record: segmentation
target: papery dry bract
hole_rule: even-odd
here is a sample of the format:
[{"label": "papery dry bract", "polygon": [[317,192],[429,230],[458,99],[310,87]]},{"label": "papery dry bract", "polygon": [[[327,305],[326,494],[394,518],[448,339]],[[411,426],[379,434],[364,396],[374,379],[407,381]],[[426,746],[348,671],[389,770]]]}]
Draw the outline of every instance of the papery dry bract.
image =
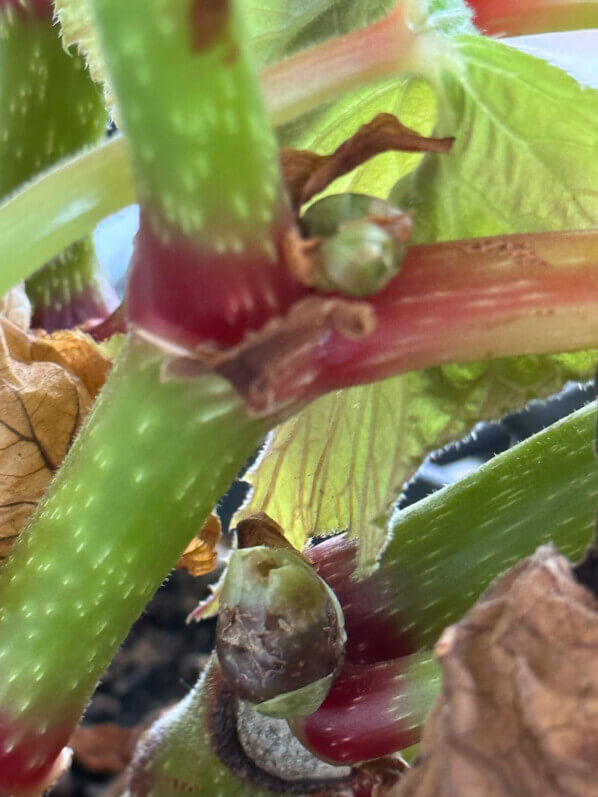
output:
[{"label": "papery dry bract", "polygon": [[28,334],[5,318],[0,317],[0,475],[0,559],[6,556],[14,539],[23,528],[68,450],[110,368],[110,362],[104,358],[95,344],[82,333],[63,332],[35,337]]},{"label": "papery dry bract", "polygon": [[443,670],[443,693],[425,727],[419,760],[394,793],[398,797],[468,797],[472,795],[488,797],[537,797],[593,797],[598,794],[598,603],[591,593],[574,580],[569,561],[547,545],[500,577],[459,623],[446,629],[436,646],[436,653]]}]

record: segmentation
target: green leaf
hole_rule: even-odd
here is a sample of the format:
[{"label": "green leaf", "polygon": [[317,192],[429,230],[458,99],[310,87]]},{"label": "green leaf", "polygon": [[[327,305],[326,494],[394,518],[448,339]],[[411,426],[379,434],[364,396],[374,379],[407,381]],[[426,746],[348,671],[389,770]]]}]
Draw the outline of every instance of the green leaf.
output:
[{"label": "green leaf", "polygon": [[387,507],[429,452],[465,434],[477,421],[497,418],[509,410],[524,405],[531,397],[546,396],[557,390],[569,379],[586,379],[594,372],[596,354],[588,354],[551,357],[525,357],[430,369],[424,372],[414,372],[380,383],[358,387],[325,396],[276,429],[270,437],[260,460],[247,476],[253,490],[250,500],[238,515],[263,510],[280,523],[295,546],[301,548],[310,536],[348,528],[352,536],[360,538],[362,564],[371,564],[384,540],[385,532],[374,520]]},{"label": "green leaf", "polygon": [[439,120],[435,134],[456,136],[450,155],[439,157],[426,157],[413,177],[400,182],[393,193],[395,202],[416,211],[414,240],[425,242],[508,233],[583,228],[598,224],[598,91],[582,86],[564,72],[542,60],[490,39],[466,36],[455,40],[464,65],[461,74],[443,72],[439,94]]},{"label": "green leaf", "polygon": [[593,403],[498,456],[464,479],[397,513],[393,520],[390,541],[381,556],[379,567],[401,585],[401,616],[405,621],[404,630],[410,629],[421,644],[431,645],[445,626],[458,620],[494,578],[521,558],[532,554],[539,545],[553,542],[563,554],[575,560],[580,558],[592,536],[598,499],[598,470],[594,450],[597,406]]},{"label": "green leaf", "polygon": [[[396,114],[402,123],[425,135],[430,135],[436,116],[436,104],[433,90],[424,80],[406,75],[398,75],[391,79],[383,79],[345,94],[333,103],[304,115],[280,128],[278,132],[281,145],[324,153],[331,152],[356,131],[358,126],[369,121],[380,111]],[[249,22],[258,63],[264,65],[277,61],[307,47],[367,25],[391,10],[395,2],[384,0],[374,3],[340,0],[315,0],[299,5],[288,0],[267,0],[258,4],[252,1],[248,5]],[[333,187],[324,193],[355,191],[386,197],[397,178],[411,171],[421,161],[422,155],[410,153],[386,153],[375,158],[334,183]],[[474,33],[470,10],[462,0],[433,0],[429,3],[409,1],[405,3],[415,26],[419,29],[433,30],[440,34]]]},{"label": "green leaf", "polygon": [[[436,102],[432,88],[424,80],[404,77],[376,82],[374,86],[362,87],[345,95],[332,104],[305,115],[278,130],[279,140],[283,146],[312,150],[322,154],[332,152],[354,133],[360,125],[370,122],[377,113],[386,112],[396,115],[402,123],[424,135],[431,135],[436,114]],[[416,153],[389,152],[377,156],[343,177],[337,179],[321,196],[332,193],[353,192],[364,193],[385,198],[395,184],[398,177],[412,171],[421,162],[423,155]]]},{"label": "green leaf", "polygon": [[[394,196],[400,206],[408,204],[416,211],[417,239],[424,242],[481,235],[588,226],[598,221],[598,92],[583,88],[563,72],[541,61],[497,42],[466,36],[457,41],[466,69],[460,74],[444,73],[439,135],[458,136],[450,156],[428,156],[412,181],[406,179]],[[288,529],[296,544],[304,535],[348,527],[362,542],[362,563],[372,560],[383,534],[373,523],[429,451],[466,432],[475,421],[494,418],[532,398],[550,394],[568,378],[589,378],[593,369],[592,353],[554,357],[516,358],[495,362],[453,366],[405,376],[377,385],[324,399],[279,429],[270,443],[271,462],[264,458],[262,472],[250,476],[255,490],[251,509],[264,508]]]}]

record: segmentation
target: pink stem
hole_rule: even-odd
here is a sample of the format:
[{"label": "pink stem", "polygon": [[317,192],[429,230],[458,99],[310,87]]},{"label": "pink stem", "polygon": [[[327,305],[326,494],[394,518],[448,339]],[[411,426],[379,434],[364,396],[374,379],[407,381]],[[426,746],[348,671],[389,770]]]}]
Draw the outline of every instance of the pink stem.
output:
[{"label": "pink stem", "polygon": [[406,4],[400,0],[391,12],[381,19],[368,26],[329,40],[300,52],[263,70],[260,79],[266,103],[275,126],[281,124],[360,84],[406,70],[430,40],[414,32],[406,16]]},{"label": "pink stem", "polygon": [[295,361],[293,374],[270,385],[272,398],[278,402],[307,400],[333,389],[378,380],[404,372],[452,362],[579,350],[598,347],[598,250],[595,231],[504,236],[411,247],[399,275],[384,290],[366,302],[374,311],[376,326],[372,334],[356,339],[331,331],[306,353],[300,363]]},{"label": "pink stem", "polygon": [[496,36],[514,36],[559,31],[593,28],[598,26],[598,2],[594,0],[469,0],[469,5],[474,9],[474,23],[484,34]]}]

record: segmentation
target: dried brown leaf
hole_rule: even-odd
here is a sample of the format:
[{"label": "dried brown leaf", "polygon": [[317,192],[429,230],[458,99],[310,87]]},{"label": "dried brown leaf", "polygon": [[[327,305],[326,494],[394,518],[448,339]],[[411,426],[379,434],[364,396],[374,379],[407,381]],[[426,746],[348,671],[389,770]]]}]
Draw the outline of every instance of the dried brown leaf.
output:
[{"label": "dried brown leaf", "polygon": [[40,362],[47,361],[56,363],[77,376],[82,382],[92,398],[96,397],[104,383],[111,365],[110,361],[103,355],[99,347],[89,335],[77,330],[62,330],[49,334],[40,330],[36,330],[36,339],[32,344],[32,355],[33,359]]},{"label": "dried brown leaf", "polygon": [[405,126],[393,114],[379,113],[370,122],[359,127],[355,134],[348,139],[329,155],[319,155],[307,150],[282,149],[279,156],[283,175],[294,206],[299,207],[313,196],[322,191],[335,179],[351,171],[376,155],[392,150],[415,152],[428,152],[445,153],[450,151],[454,138],[432,138],[426,137]]},{"label": "dried brown leaf", "polygon": [[183,553],[178,563],[178,567],[185,569],[193,576],[202,576],[216,569],[217,559],[216,545],[221,535],[221,526],[218,517],[214,514],[210,514],[197,534],[191,541]]},{"label": "dried brown leaf", "polygon": [[450,797],[477,795],[488,797],[536,797],[598,797],[598,603],[592,594],[575,580],[568,561],[547,545],[499,578],[460,622],[443,632],[435,651],[443,670],[443,692],[426,725],[419,759],[394,792],[397,797]]},{"label": "dried brown leaf", "polygon": [[98,353],[95,344],[79,333],[67,332],[41,338],[30,335],[0,316],[0,559],[6,556],[14,539],[22,529],[68,450],[82,422],[92,405],[94,397],[111,364]]}]

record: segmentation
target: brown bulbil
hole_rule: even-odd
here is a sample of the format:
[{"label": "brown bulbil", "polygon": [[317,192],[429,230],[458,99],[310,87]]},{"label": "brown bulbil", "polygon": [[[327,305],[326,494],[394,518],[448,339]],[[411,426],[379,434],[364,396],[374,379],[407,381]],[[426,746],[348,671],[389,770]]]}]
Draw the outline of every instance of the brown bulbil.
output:
[{"label": "brown bulbil", "polygon": [[345,637],[340,609],[328,587],[298,553],[288,550],[257,547],[235,551],[232,555],[221,595],[221,606],[218,618],[216,648],[223,675],[239,696],[257,705],[310,685],[333,674],[342,665]]},{"label": "brown bulbil", "polygon": [[460,622],[448,628],[437,643],[436,653],[443,670],[443,693],[426,725],[418,762],[393,793],[397,797],[440,797],[474,795],[489,797],[511,797],[518,794],[533,797],[598,797],[598,603],[593,595],[574,579],[569,561],[547,545],[500,577]]}]

